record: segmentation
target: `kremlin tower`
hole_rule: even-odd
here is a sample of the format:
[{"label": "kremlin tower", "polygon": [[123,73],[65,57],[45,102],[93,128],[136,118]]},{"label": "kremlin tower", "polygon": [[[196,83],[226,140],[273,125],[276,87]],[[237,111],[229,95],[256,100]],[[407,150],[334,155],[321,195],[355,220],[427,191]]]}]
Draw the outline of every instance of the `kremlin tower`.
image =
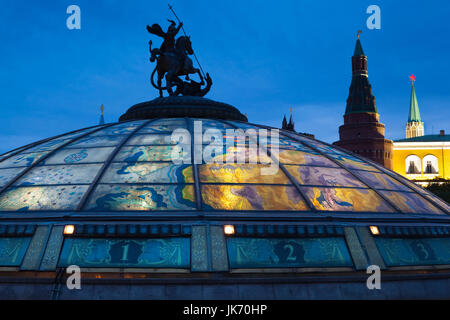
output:
[{"label": "kremlin tower", "polygon": [[290,108],[290,118],[289,123],[287,122],[286,117],[285,115],[282,122],[282,129],[290,131],[295,132],[295,128],[292,116],[292,108]]},{"label": "kremlin tower", "polygon": [[344,125],[340,126],[339,130],[340,140],[333,143],[341,147],[377,162],[389,169],[392,169],[392,157],[393,141],[385,139],[385,129],[384,124],[380,123],[375,101],[370,84],[368,80],[367,67],[367,56],[364,54],[358,33],[358,36],[352,60],[352,81],[350,86],[346,109],[344,116]]},{"label": "kremlin tower", "polygon": [[410,78],[412,82],[411,96],[410,101],[410,105],[408,121],[406,127],[406,138],[413,138],[417,137],[424,136],[424,124],[421,120],[418,104],[415,91],[414,82],[416,77],[413,74]]}]

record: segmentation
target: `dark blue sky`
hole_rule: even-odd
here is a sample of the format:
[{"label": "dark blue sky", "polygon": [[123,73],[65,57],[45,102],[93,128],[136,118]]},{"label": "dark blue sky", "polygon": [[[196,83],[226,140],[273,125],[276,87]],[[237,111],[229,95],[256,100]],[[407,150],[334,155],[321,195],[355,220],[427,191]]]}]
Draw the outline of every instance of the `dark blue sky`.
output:
[{"label": "dark blue sky", "polygon": [[[211,74],[214,84],[207,97],[232,104],[248,115],[250,121],[279,127],[283,116],[293,107],[296,130],[315,134],[318,139],[330,142],[337,140],[351,79],[351,61],[357,29],[364,30],[361,39],[368,60],[369,76],[381,120],[386,126],[386,137],[393,139],[404,138],[404,129],[408,114],[410,87],[408,76],[413,72],[416,76],[416,90],[426,134],[444,129],[450,132],[450,92],[449,87],[450,65],[450,3],[446,1],[299,1],[176,0],[173,4],[193,42],[193,46],[205,70]],[[148,82],[153,66],[149,61],[148,39],[159,46],[160,40],[146,32],[146,24],[160,23],[165,29],[168,25],[167,18],[173,19],[165,1],[82,0],[60,1],[2,0],[0,15],[0,103],[2,110],[0,138],[0,152],[47,137],[98,123],[100,104],[105,104],[105,121],[113,122],[133,104],[154,98],[158,95]],[[81,30],[68,30],[66,26],[66,9],[71,3],[81,7]],[[368,30],[366,9],[371,3],[381,7],[381,30]]]}]

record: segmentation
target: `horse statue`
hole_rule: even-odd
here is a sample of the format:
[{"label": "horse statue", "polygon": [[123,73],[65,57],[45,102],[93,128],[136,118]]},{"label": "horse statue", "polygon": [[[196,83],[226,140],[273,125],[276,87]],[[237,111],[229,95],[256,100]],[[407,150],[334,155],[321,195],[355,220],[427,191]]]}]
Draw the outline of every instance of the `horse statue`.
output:
[{"label": "horse statue", "polygon": [[[183,81],[178,76],[186,76],[186,80],[189,80],[189,74],[198,74],[200,80],[200,84],[204,85],[204,79],[199,69],[194,67],[192,60],[187,56],[193,54],[192,44],[189,37],[185,36],[180,36],[176,41],[174,50],[161,51],[159,48],[152,49],[152,43],[150,40],[149,43],[151,56],[150,61],[152,62],[157,61],[156,66],[151,75],[151,82],[154,87],[159,90],[160,97],[163,97],[163,90],[167,90],[170,96],[176,95],[173,89],[174,85],[178,87],[183,85]],[[162,80],[164,77],[166,81],[166,85],[162,87]],[[157,82],[155,85],[154,76],[157,72]],[[181,90],[177,90],[178,95]]]}]

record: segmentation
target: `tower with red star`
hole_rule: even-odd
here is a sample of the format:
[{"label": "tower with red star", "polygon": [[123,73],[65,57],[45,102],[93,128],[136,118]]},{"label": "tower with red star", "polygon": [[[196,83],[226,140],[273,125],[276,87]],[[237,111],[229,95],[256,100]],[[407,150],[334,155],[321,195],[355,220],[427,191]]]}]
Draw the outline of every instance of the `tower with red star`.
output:
[{"label": "tower with red star", "polygon": [[376,105],[371,86],[368,79],[367,68],[367,57],[364,53],[359,37],[359,32],[355,48],[352,58],[352,79],[347,100],[347,104],[344,116],[344,125],[340,126],[339,131],[340,140],[334,143],[334,144],[379,163],[387,168],[392,169],[393,143],[391,140],[385,139],[385,125],[379,122],[379,116]]},{"label": "tower with red star", "polygon": [[412,75],[409,77],[412,83],[410,103],[410,107],[409,112],[408,121],[406,125],[406,138],[412,138],[419,137],[424,135],[424,124],[421,120],[418,103],[417,101],[414,84],[416,76]]}]

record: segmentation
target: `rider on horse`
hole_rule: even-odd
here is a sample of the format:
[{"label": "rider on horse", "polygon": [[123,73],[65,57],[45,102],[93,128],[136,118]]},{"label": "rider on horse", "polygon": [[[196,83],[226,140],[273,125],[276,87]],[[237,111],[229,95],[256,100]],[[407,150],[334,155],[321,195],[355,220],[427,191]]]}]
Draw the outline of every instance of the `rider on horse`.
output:
[{"label": "rider on horse", "polygon": [[148,32],[154,34],[163,38],[164,39],[159,50],[151,50],[152,56],[151,61],[155,61],[156,55],[165,55],[163,54],[175,55],[179,57],[181,61],[180,61],[183,65],[183,67],[187,67],[186,54],[184,50],[177,50],[175,46],[175,38],[178,33],[184,24],[180,22],[177,28],[175,21],[167,19],[171,23],[168,28],[167,32],[163,32],[162,28],[157,24],[153,24],[151,27],[147,26]]},{"label": "rider on horse", "polygon": [[153,24],[151,27],[147,26],[148,32],[163,38],[164,40],[159,50],[158,54],[165,54],[171,52],[175,52],[175,38],[177,34],[181,28],[184,23],[180,22],[177,28],[176,23],[171,20],[167,20],[172,23],[168,28],[167,32],[164,32],[161,27],[157,24]]},{"label": "rider on horse", "polygon": [[160,49],[163,53],[168,52],[175,51],[175,37],[181,28],[183,24],[181,21],[178,26],[179,27],[175,27],[176,25],[175,21],[170,20],[168,21],[172,24],[168,27],[168,31],[164,34],[164,40],[162,44]]},{"label": "rider on horse", "polygon": [[[174,95],[172,87],[176,86],[179,88],[184,87],[184,90],[177,90],[177,92],[184,93],[190,92],[192,96],[195,90],[187,90],[188,84],[184,82],[178,77],[182,75],[186,76],[186,80],[189,80],[189,74],[198,74],[201,81],[200,85],[204,85],[204,79],[199,69],[193,67],[192,60],[187,56],[194,54],[191,46],[190,37],[186,36],[180,36],[175,42],[175,37],[182,27],[182,21],[176,28],[176,24],[173,20],[168,20],[171,24],[165,33],[158,24],[153,24],[151,27],[147,25],[147,29],[149,33],[156,35],[164,39],[160,48],[151,48],[153,42],[149,41],[151,57],[149,61],[153,62],[157,59],[157,65],[151,76],[152,85],[159,90],[162,97],[162,90],[166,90],[170,95]],[[153,76],[157,71],[158,77],[157,85],[154,83]],[[163,88],[161,81],[165,76],[166,84]],[[196,95],[207,94],[197,90]],[[195,87],[193,82],[189,87],[192,89]]]}]

